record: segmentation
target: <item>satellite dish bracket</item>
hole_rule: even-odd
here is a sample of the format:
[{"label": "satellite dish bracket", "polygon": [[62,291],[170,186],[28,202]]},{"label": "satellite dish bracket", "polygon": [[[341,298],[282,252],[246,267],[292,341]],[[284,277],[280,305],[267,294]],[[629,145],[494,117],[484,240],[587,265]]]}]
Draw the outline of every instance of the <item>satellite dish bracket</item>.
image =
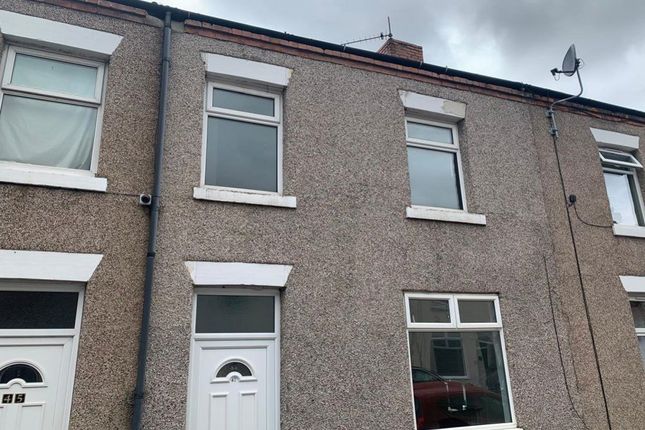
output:
[{"label": "satellite dish bracket", "polygon": [[[558,74],[564,74],[567,76],[573,76],[574,74],[577,76],[580,89],[579,93],[575,95],[567,97],[563,99],[554,101],[546,111],[546,115],[550,122],[550,128],[549,133],[557,139],[559,136],[559,132],[556,124],[554,107],[559,104],[575,99],[581,96],[584,90],[579,70],[581,61],[576,55],[575,45],[572,44],[566,54],[563,61],[562,70],[555,68],[551,70],[551,74],[555,77]],[[573,69],[567,66],[573,66]]]}]

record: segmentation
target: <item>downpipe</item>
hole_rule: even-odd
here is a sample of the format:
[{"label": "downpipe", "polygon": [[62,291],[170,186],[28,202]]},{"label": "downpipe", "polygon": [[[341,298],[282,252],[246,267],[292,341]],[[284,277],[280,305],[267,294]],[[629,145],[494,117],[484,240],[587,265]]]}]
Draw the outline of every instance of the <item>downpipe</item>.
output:
[{"label": "downpipe", "polygon": [[153,280],[156,251],[162,175],[163,152],[166,130],[166,115],[170,61],[171,29],[171,12],[167,10],[164,21],[162,51],[159,104],[154,162],[154,183],[150,203],[150,211],[149,234],[146,263],[143,304],[138,356],[136,384],[134,394],[133,414],[131,425],[131,430],[140,430],[143,413],[145,393],[145,383],[149,336],[150,316],[153,287]]}]

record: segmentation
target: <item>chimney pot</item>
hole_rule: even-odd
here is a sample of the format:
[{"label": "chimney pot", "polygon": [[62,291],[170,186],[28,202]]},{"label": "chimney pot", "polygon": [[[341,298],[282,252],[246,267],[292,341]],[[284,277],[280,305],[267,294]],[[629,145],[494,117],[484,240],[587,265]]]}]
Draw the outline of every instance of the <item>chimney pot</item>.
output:
[{"label": "chimney pot", "polygon": [[390,37],[381,47],[378,51],[379,53],[396,57],[418,62],[423,62],[423,50],[422,46],[398,40]]}]

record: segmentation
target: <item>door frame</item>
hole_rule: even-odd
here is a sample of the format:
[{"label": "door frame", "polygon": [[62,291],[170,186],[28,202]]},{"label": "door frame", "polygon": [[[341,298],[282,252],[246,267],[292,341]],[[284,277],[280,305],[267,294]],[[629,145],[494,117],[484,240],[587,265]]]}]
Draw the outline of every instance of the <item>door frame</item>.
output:
[{"label": "door frame", "polygon": [[[191,417],[193,413],[192,408],[197,404],[193,399],[193,383],[199,369],[196,370],[194,353],[196,343],[200,341],[235,341],[258,340],[271,340],[275,341],[274,356],[274,376],[275,386],[273,392],[267,388],[267,396],[273,395],[275,411],[274,416],[274,430],[280,430],[280,411],[281,407],[280,396],[280,376],[281,372],[280,365],[280,347],[281,297],[280,290],[276,288],[256,287],[245,287],[241,288],[218,286],[210,287],[195,287],[193,291],[191,325],[191,334],[187,398],[186,429],[191,430]],[[197,295],[226,295],[269,296],[274,297],[274,333],[195,333],[197,302]]]},{"label": "door frame", "polygon": [[69,426],[78,352],[85,292],[84,283],[80,282],[52,282],[17,280],[2,280],[0,283],[0,291],[29,291],[52,292],[78,292],[78,298],[74,328],[72,329],[0,329],[0,338],[72,338],[71,355],[67,372],[67,387],[65,387],[65,394],[63,400],[62,412],[63,416],[62,424],[64,429],[68,428]]}]

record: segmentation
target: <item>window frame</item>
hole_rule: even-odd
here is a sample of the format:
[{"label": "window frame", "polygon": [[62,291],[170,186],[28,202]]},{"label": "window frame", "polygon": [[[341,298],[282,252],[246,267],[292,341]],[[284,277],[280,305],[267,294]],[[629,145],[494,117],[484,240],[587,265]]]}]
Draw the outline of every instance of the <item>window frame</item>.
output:
[{"label": "window frame", "polygon": [[[495,331],[499,333],[501,351],[509,405],[511,421],[507,423],[454,427],[448,428],[452,430],[466,429],[481,430],[504,430],[517,428],[517,424],[514,406],[504,334],[498,295],[494,294],[460,294],[413,292],[404,292],[404,299],[406,318],[406,340],[408,348],[408,361],[411,401],[414,406],[414,388],[412,376],[410,340],[409,333],[414,332],[464,332]],[[451,323],[412,323],[409,302],[410,298],[415,299],[442,300],[448,299],[451,312]],[[460,299],[470,301],[478,300],[483,301],[494,301],[496,323],[460,323],[458,303]],[[453,319],[453,309],[455,313],[455,319]]]},{"label": "window frame", "polygon": [[[603,148],[598,149],[600,159],[603,165],[607,164],[617,166],[628,168],[643,168],[643,165],[638,161],[634,155],[628,152],[611,149]],[[627,157],[633,161],[628,162],[624,161],[614,160],[610,158],[606,158],[602,153],[614,154]]]},{"label": "window frame", "polygon": [[[0,160],[0,167],[21,168],[37,171],[79,176],[96,176],[98,166],[106,86],[107,72],[107,63],[67,54],[56,53],[47,50],[24,47],[20,45],[10,44],[5,47],[0,64],[0,109],[1,111],[5,95],[31,99],[49,101],[58,103],[96,108],[97,112],[90,166],[89,170],[68,168]],[[10,83],[12,77],[17,53],[35,57],[97,68],[97,77],[94,98],[90,98],[20,86]]]},{"label": "window frame", "polygon": [[[645,206],[636,168],[612,166],[607,163],[602,162],[601,164],[604,182],[604,173],[623,174],[628,175],[628,180],[630,183],[630,192],[634,206],[636,218],[638,222],[637,226],[645,226]],[[605,189],[606,190],[608,199],[607,200],[610,207],[610,212],[613,222],[613,213],[611,213],[611,203],[606,186]],[[624,225],[631,226],[631,224],[621,224],[614,222],[615,225]],[[635,189],[636,196],[634,196],[634,191]]]},{"label": "window frame", "polygon": [[[233,288],[222,286],[201,286],[194,287],[193,296],[191,334],[193,340],[213,340],[242,339],[272,339],[279,340],[280,336],[280,290],[272,288]],[[197,297],[201,295],[221,295],[244,296],[269,296],[274,297],[274,332],[249,333],[196,333],[197,304]]]},{"label": "window frame", "polygon": [[[408,182],[410,186],[410,206],[413,208],[426,208],[463,213],[468,213],[465,188],[460,146],[459,143],[458,128],[457,124],[429,120],[419,116],[406,113],[405,120],[406,154],[407,157],[407,148],[411,146],[416,148],[427,149],[445,152],[454,153],[456,157],[457,167],[457,173],[459,177],[459,185],[460,199],[462,208],[458,209],[433,206],[419,205],[415,204],[411,201],[412,195],[409,167],[408,170]],[[409,122],[449,129],[451,130],[453,143],[449,144],[428,140],[409,137],[408,124]]]},{"label": "window frame", "polygon": [[[636,327],[635,321],[634,320],[634,324],[637,340],[638,341],[640,337],[645,337],[645,327]],[[629,299],[630,305],[631,307],[631,302],[641,302],[645,303],[645,296],[641,296],[635,295],[637,296],[630,296]],[[645,357],[642,358],[645,360]]]},{"label": "window frame", "polygon": [[[487,294],[453,294],[431,293],[405,293],[406,317],[406,327],[415,331],[444,331],[447,329],[466,331],[484,331],[490,329],[502,329],[499,299],[497,295]],[[425,323],[413,322],[410,307],[410,299],[431,300],[447,300],[449,303],[450,323]],[[472,323],[461,322],[459,313],[458,302],[461,301],[492,301],[494,305],[496,322]]]},{"label": "window frame", "polygon": [[[200,185],[201,188],[251,194],[274,195],[282,196],[283,190],[282,170],[283,158],[283,105],[281,92],[272,92],[255,88],[253,85],[244,85],[224,82],[220,80],[211,80],[206,83],[206,92],[203,121],[202,137]],[[276,184],[277,192],[214,185],[205,183],[207,155],[208,120],[210,117],[226,119],[268,126],[277,127],[277,155]],[[269,116],[222,108],[213,106],[213,93],[215,88],[261,97],[274,99],[274,116]]]},{"label": "window frame", "polygon": [[29,329],[0,329],[0,336],[5,337],[10,337],[14,336],[21,337],[68,336],[78,338],[82,321],[82,315],[85,291],[84,287],[85,283],[81,282],[45,281],[13,280],[8,280],[0,279],[0,291],[52,292],[73,292],[78,293],[78,296],[74,328],[62,328],[51,329],[47,328]]}]

